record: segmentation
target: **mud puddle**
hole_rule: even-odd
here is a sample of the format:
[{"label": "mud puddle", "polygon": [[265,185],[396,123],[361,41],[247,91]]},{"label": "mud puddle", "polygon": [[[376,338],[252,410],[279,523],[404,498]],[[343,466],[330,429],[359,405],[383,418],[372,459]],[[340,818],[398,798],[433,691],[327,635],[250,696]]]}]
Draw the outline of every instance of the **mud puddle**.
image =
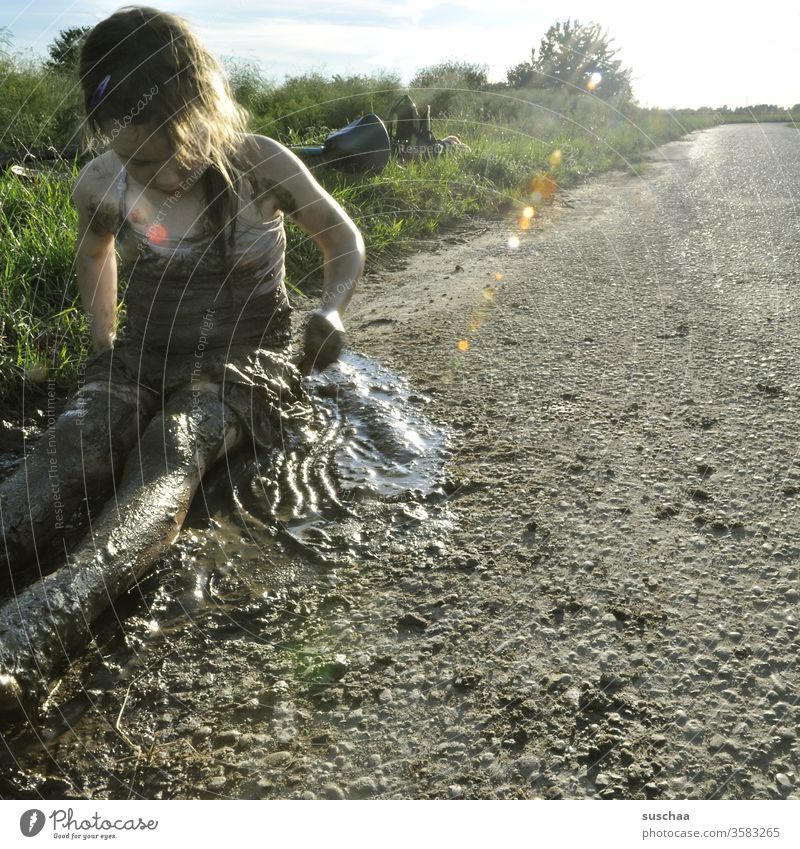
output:
[{"label": "mud puddle", "polygon": [[[297,571],[298,558],[308,576],[329,575],[344,561],[373,556],[371,540],[387,541],[433,519],[431,507],[444,498],[442,469],[450,441],[446,430],[424,417],[428,398],[414,391],[405,379],[369,358],[349,353],[336,368],[310,379],[321,421],[314,450],[304,456],[286,455],[280,446],[264,457],[246,449],[220,463],[207,477],[184,526],[183,537],[164,560],[164,566],[188,575],[186,595],[181,601],[216,599],[222,577],[246,566],[242,579],[253,596],[263,595],[305,577]],[[397,505],[388,508],[390,528],[364,527],[373,521],[377,505]]]},{"label": "mud puddle", "polygon": [[[126,596],[95,626],[95,642],[60,680],[38,718],[5,731],[0,759],[6,777],[0,796],[52,796],[118,795],[116,768],[134,752],[140,757],[146,738],[173,724],[175,704],[186,717],[201,714],[209,728],[223,725],[240,713],[271,718],[276,698],[275,683],[290,675],[310,682],[335,680],[347,663],[330,622],[346,597],[344,588],[360,570],[375,568],[384,553],[445,546],[450,527],[442,470],[450,439],[446,429],[431,422],[424,413],[429,400],[402,377],[370,358],[350,353],[335,367],[310,379],[321,422],[312,451],[300,457],[280,446],[268,452],[243,449],[219,462],[206,476],[186,520],[181,537],[148,578]],[[140,789],[144,796],[184,794],[190,791],[164,784]],[[106,759],[105,786],[88,787],[99,778],[86,760]],[[172,703],[172,713],[161,704],[167,693]],[[89,757],[87,739],[100,747]]]}]

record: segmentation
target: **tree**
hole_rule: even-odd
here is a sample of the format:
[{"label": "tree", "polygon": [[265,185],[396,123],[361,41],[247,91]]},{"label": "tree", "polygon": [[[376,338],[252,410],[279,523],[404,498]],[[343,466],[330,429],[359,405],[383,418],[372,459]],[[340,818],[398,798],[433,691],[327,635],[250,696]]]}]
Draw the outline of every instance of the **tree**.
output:
[{"label": "tree", "polygon": [[507,77],[508,85],[514,88],[522,88],[531,85],[534,81],[536,74],[534,67],[535,55],[535,49],[532,49],[530,61],[523,61],[512,67],[507,70]]},{"label": "tree", "polygon": [[631,80],[631,70],[622,68],[621,60],[616,58],[618,51],[611,46],[612,39],[595,23],[584,24],[570,19],[556,23],[549,28],[541,41],[537,58],[532,51],[530,63],[522,63],[509,70],[509,83],[513,85],[512,79],[522,79],[522,85],[531,84],[546,88],[555,88],[567,86],[590,91],[605,99],[614,98],[628,100],[632,99]]},{"label": "tree", "polygon": [[60,71],[70,73],[76,71],[79,63],[80,50],[85,37],[91,29],[90,25],[89,26],[71,27],[65,30],[61,30],[59,34],[48,47],[50,59],[46,61],[45,67],[53,71]]}]

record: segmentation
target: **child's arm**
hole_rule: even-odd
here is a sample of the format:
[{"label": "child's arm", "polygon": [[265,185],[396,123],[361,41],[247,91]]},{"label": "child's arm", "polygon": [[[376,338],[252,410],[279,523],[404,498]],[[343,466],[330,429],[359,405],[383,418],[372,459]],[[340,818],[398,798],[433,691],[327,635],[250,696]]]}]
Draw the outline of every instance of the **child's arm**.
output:
[{"label": "child's arm", "polygon": [[344,328],[340,317],[352,297],[358,279],[363,272],[365,259],[364,241],[357,227],[333,197],[320,186],[302,162],[288,149],[271,139],[257,135],[260,163],[256,170],[257,191],[273,197],[280,208],[311,237],[324,255],[324,289],[321,300],[321,310],[313,312],[306,330],[304,360],[300,370],[307,372],[313,368],[322,368],[336,360],[342,346]]},{"label": "child's arm", "polygon": [[72,192],[72,198],[78,213],[78,229],[76,259],[76,274],[82,303],[89,322],[92,341],[96,352],[112,347],[115,337],[115,323],[117,303],[117,271],[114,234],[112,217],[99,200],[103,195],[89,163],[80,173]]}]

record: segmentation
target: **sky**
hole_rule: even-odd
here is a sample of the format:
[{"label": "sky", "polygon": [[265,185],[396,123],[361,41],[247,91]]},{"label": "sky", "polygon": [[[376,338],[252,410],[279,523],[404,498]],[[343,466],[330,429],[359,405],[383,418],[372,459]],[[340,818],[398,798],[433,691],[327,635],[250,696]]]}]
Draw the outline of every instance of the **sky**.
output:
[{"label": "sky", "polygon": [[[624,66],[633,70],[633,93],[642,105],[666,108],[740,106],[770,102],[786,108],[800,102],[800,76],[796,67],[797,36],[800,31],[800,3],[774,0],[742,4],[682,0],[653,4],[623,0],[566,0],[556,5],[527,0],[474,0],[373,2],[369,0],[286,0],[174,0],[162,6],[157,7],[186,17],[210,49],[222,58],[252,61],[272,80],[313,70],[328,74],[371,73],[382,70],[397,72],[407,83],[417,69],[451,59],[488,65],[491,80],[505,80],[506,69],[528,58],[551,23],[569,18],[600,24],[610,35]],[[0,24],[12,35],[11,51],[43,56],[49,43],[63,28],[94,24],[120,7],[100,0],[3,0]]]}]

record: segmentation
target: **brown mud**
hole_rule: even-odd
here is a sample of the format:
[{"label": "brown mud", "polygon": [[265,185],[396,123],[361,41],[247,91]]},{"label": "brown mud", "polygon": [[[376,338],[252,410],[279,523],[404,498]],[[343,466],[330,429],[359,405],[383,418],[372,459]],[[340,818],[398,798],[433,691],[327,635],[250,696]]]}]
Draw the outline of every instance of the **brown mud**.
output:
[{"label": "brown mud", "polygon": [[724,126],[657,149],[640,176],[610,173],[572,191],[520,232],[516,215],[471,224],[434,242],[394,270],[369,275],[347,314],[350,347],[407,376],[426,418],[451,432],[449,458],[430,489],[382,500],[358,497],[291,536],[275,523],[260,528],[242,493],[232,514],[211,517],[218,534],[203,537],[204,515],[191,516],[174,558],[116,612],[122,627],[108,627],[65,679],[37,722],[6,734],[2,796],[129,798],[797,798],[800,764],[797,657],[800,460],[798,456],[797,259],[795,227],[800,153],[789,127]]}]

